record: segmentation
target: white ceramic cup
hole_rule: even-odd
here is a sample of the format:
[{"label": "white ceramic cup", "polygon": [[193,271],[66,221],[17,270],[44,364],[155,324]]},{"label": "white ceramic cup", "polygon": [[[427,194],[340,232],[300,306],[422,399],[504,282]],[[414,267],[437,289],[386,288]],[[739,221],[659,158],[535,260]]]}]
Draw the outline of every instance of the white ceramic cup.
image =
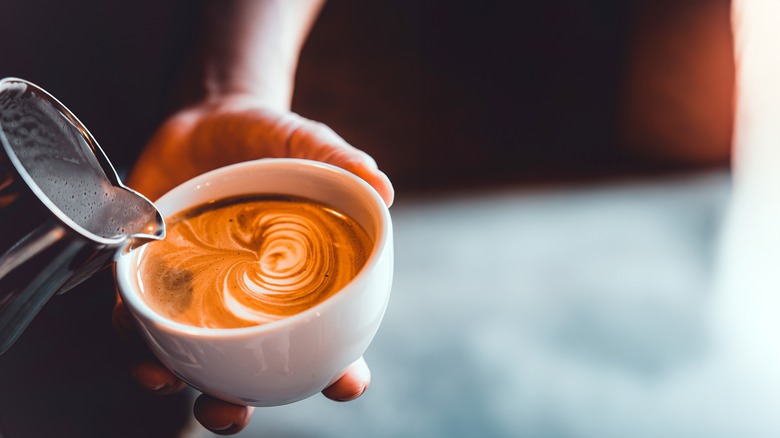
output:
[{"label": "white ceramic cup", "polygon": [[243,328],[223,329],[194,327],[172,321],[155,312],[144,300],[139,291],[137,250],[120,256],[116,265],[116,276],[119,292],[149,347],[164,365],[193,387],[207,394],[233,403],[256,406],[273,406],[299,401],[321,391],[343,375],[347,367],[360,358],[370,344],[384,315],[391,288],[393,265],[392,225],[388,209],[376,191],[359,177],[331,165],[301,159],[264,159],[229,166],[212,171],[181,184],[154,202],[164,217],[206,202],[243,194],[276,194],[298,196],[321,202],[342,211],[362,225],[375,243],[365,265],[353,280],[333,296],[301,313],[267,324]]}]

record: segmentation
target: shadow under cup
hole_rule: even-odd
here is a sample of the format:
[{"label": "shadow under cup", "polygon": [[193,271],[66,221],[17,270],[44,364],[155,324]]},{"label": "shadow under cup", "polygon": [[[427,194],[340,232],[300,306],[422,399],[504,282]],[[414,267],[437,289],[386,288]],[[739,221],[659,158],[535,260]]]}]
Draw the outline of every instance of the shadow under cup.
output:
[{"label": "shadow under cup", "polygon": [[376,333],[385,311],[391,288],[393,265],[392,227],[389,212],[381,198],[369,185],[355,175],[336,167],[313,161],[294,159],[265,159],[232,165],[205,174],[186,182],[167,193],[155,203],[165,218],[199,204],[234,196],[252,194],[285,195],[306,198],[334,207],[361,224],[373,240],[373,248],[358,275],[340,291],[322,302],[296,315],[258,326],[224,329],[194,327],[176,322],[159,315],[145,302],[140,293],[138,277],[139,250],[121,255],[116,266],[118,289],[125,304],[136,320],[138,328],[150,348],[165,366],[198,390],[233,403],[256,406],[272,406],[295,402],[316,394],[343,375],[347,367],[362,356]]}]

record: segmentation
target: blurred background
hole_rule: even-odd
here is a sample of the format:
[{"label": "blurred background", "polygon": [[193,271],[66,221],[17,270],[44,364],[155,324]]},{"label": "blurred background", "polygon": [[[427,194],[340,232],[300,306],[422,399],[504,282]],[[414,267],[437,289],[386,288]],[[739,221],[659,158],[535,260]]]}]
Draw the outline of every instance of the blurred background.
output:
[{"label": "blurred background", "polygon": [[[259,410],[243,436],[318,437],[471,437],[778,436],[780,428],[761,402],[714,359],[707,313],[719,233],[729,199],[734,80],[734,58],[728,0],[674,1],[384,1],[330,0],[321,13],[301,57],[293,107],[299,114],[328,124],[352,144],[370,153],[395,183],[396,271],[393,296],[383,326],[366,356],[375,377],[369,391],[355,403],[336,404],[319,397],[289,406]],[[114,163],[126,170],[166,112],[181,45],[191,37],[186,2],[57,2],[35,0],[2,4],[0,36],[5,41],[0,73],[36,81],[68,105],[91,130]],[[0,432],[16,438],[59,427],[62,436],[149,434],[161,422],[188,417],[189,402],[149,401],[121,374],[126,366],[104,318],[100,329],[70,314],[84,308],[111,313],[109,274],[53,302],[21,342],[0,360]],[[117,401],[93,406],[95,399]]]},{"label": "blurred background", "polygon": [[301,58],[295,106],[302,113],[330,124],[355,144],[371,152],[391,176],[403,194],[421,188],[426,190],[479,185],[593,179],[609,176],[664,173],[674,170],[724,166],[728,164],[731,135],[734,67],[728,0],[612,2],[576,1],[478,1],[330,2],[322,13]]}]

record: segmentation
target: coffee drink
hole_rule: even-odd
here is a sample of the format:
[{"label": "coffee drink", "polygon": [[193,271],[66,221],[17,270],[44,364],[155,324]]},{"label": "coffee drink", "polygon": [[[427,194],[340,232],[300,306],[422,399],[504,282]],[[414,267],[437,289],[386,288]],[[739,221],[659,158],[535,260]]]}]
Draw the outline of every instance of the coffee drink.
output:
[{"label": "coffee drink", "polygon": [[140,256],[138,277],[143,298],[156,311],[169,319],[192,326],[215,328],[236,328],[263,324],[296,314],[320,303],[341,289],[357,275],[371,252],[373,243],[367,232],[355,221],[333,208],[302,198],[249,195],[225,199],[197,206],[174,215],[166,220],[167,234],[165,240],[148,244]]},{"label": "coffee drink", "polygon": [[[158,199],[156,205],[169,222],[167,239],[120,254],[115,267],[118,291],[148,347],[172,372],[202,392],[231,403],[254,406],[276,406],[301,400],[317,393],[343,375],[345,369],[364,354],[381,323],[391,293],[394,253],[392,222],[388,208],[373,187],[353,173],[325,163],[307,160],[278,158],[244,162],[221,168],[186,181]],[[249,196],[245,193],[274,193],[275,197]]]}]

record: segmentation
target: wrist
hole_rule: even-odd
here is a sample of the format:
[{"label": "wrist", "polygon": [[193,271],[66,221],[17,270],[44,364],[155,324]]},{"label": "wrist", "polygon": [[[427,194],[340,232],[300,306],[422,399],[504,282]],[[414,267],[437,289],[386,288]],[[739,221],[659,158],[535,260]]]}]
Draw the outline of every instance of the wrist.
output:
[{"label": "wrist", "polygon": [[279,0],[246,1],[232,0],[221,0],[207,2],[203,26],[203,37],[200,64],[202,94],[206,100],[219,99],[226,95],[239,94],[253,95],[280,109],[289,110],[291,104],[295,73],[301,48],[321,4],[320,0],[295,1]]},{"label": "wrist", "polygon": [[267,105],[280,110],[290,110],[293,91],[294,69],[287,70],[280,68],[251,73],[236,69],[229,71],[223,71],[217,66],[212,64],[207,66],[202,82],[202,100],[207,102],[223,100],[235,96],[250,98],[262,101]]}]

